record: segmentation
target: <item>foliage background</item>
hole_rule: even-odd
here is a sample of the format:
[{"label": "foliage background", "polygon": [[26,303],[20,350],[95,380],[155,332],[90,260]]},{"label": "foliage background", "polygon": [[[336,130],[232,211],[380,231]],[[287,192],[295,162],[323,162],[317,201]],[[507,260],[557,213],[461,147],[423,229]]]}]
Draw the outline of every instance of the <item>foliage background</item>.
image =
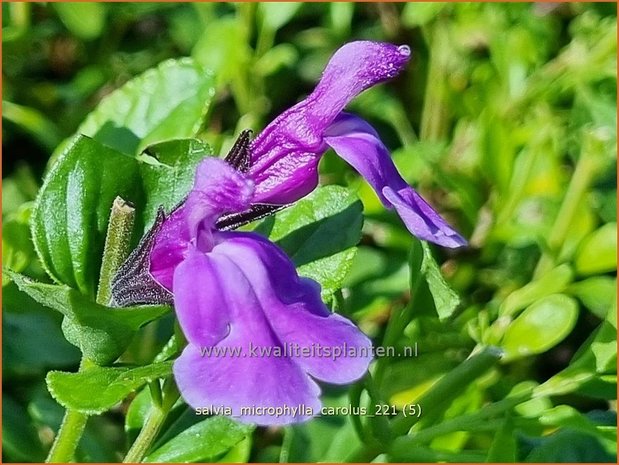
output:
[{"label": "foliage background", "polygon": [[[198,135],[218,153],[225,153],[241,129],[258,129],[311,90],[330,54],[346,40],[371,39],[410,44],[415,58],[402,77],[364,93],[349,108],[373,123],[390,149],[401,172],[470,239],[471,247],[460,251],[433,250],[447,283],[426,268],[427,292],[411,299],[411,284],[420,275],[408,253],[418,246],[392,214],[385,212],[368,186],[332,153],[321,164],[322,183],[348,185],[362,200],[366,217],[361,242],[341,292],[335,294],[338,310],[355,320],[378,344],[419,345],[419,357],[381,360],[374,373],[378,397],[398,406],[415,403],[458,367],[477,345],[498,345],[507,356],[488,371],[449,393],[417,426],[426,436],[400,438],[381,458],[399,461],[616,461],[616,249],[616,8],[614,4],[279,4],[47,4],[3,3],[3,138],[3,265],[42,281],[49,281],[34,251],[29,231],[31,207],[56,146],[72,134],[103,97],[164,59],[187,56],[212,73],[215,93]],[[50,370],[76,371],[80,352],[65,341],[60,328],[61,317],[24,294],[5,276],[3,280],[3,459],[7,461],[43,461],[64,411],[46,391],[45,375]],[[367,418],[358,426],[347,416],[320,419],[287,430],[259,429],[219,451],[195,452],[193,461],[342,461],[359,445],[354,426],[373,436],[381,427]],[[143,419],[129,397],[104,414],[91,419],[77,455],[79,460],[119,461]],[[150,362],[166,340],[167,317],[140,331],[122,360],[139,364]],[[534,391],[515,408],[503,409],[490,419],[474,415],[520,391]],[[199,420],[188,411],[179,411],[160,445]],[[325,403],[347,405],[353,390],[326,388]],[[386,328],[391,315],[409,315],[402,333],[392,341]],[[178,122],[171,118],[164,132],[171,138]],[[440,425],[460,422],[455,429],[440,432]],[[194,447],[195,441],[182,443],[183,451]]]}]

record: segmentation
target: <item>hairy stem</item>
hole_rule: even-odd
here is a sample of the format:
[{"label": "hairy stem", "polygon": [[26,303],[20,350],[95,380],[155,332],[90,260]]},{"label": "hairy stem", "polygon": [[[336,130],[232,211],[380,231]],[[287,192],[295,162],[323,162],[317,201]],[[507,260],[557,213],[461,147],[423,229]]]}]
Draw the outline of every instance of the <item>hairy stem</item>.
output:
[{"label": "hairy stem", "polygon": [[126,463],[137,463],[141,462],[159,432],[164,421],[167,415],[162,408],[152,405],[149,415],[141,431],[122,462]]},{"label": "hairy stem", "polygon": [[147,419],[136,439],[127,453],[123,461],[125,463],[140,463],[144,458],[157,437],[164,422],[169,412],[172,408],[179,397],[179,391],[172,379],[167,379],[163,387],[162,399],[159,405],[154,401]]},{"label": "hairy stem", "polygon": [[47,458],[47,463],[65,463],[73,460],[74,454],[83,433],[88,417],[88,416],[78,411],[69,409],[65,413],[61,426]]}]

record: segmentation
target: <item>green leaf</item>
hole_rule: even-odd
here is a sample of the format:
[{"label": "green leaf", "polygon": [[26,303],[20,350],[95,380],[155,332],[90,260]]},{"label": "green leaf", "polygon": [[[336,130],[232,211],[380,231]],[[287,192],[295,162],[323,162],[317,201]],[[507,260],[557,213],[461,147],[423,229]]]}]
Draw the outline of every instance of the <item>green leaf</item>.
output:
[{"label": "green leaf", "polygon": [[[79,363],[80,355],[77,349],[65,341],[61,332],[59,322],[54,319],[49,311],[42,309],[21,313],[5,312],[2,319],[2,333],[12,335],[2,339],[3,361],[3,369],[6,380],[7,374],[34,375],[42,374],[48,367],[70,366]],[[6,299],[6,295],[3,291],[3,298]]]},{"label": "green leaf", "polygon": [[188,428],[147,456],[145,461],[158,463],[171,462],[195,462],[212,460],[226,453],[251,433],[254,427],[237,423],[226,417],[211,417]]},{"label": "green leaf", "polygon": [[292,66],[298,59],[298,53],[295,47],[289,44],[285,43],[283,44],[279,44],[271,48],[258,60],[252,68],[255,73],[265,77],[273,74],[284,67]]},{"label": "green leaf", "polygon": [[[345,461],[351,450],[363,445],[355,430],[351,417],[351,415],[322,415],[308,422],[288,426],[286,433],[286,449],[282,451],[280,458],[283,462],[294,463],[307,462],[305,463],[326,462],[339,463]],[[337,396],[325,394],[322,398],[323,406],[328,409],[350,408],[350,398],[345,392]]]},{"label": "green leaf", "polygon": [[217,86],[230,85],[237,92],[247,92],[243,87],[245,83],[240,82],[245,74],[252,52],[248,44],[247,29],[240,20],[226,16],[209,22],[206,26],[202,35],[194,47],[192,53],[193,58],[204,67],[212,72],[217,82]]},{"label": "green leaf", "polygon": [[85,40],[90,40],[99,37],[105,24],[106,10],[106,4],[95,2],[83,2],[77,3],[70,2],[66,3],[54,3],[53,6],[64,25],[76,36]]},{"label": "green leaf", "polygon": [[[592,347],[594,342],[600,342],[604,343],[610,340],[616,340],[616,328],[607,319],[592,333],[577,351],[567,367],[536,388],[536,396],[564,395],[586,387],[593,382],[603,389],[605,389],[606,381],[596,374],[600,365],[600,362],[594,353]],[[612,391],[612,398],[616,398],[616,375]],[[615,354],[616,352],[616,341],[615,343]],[[609,315],[613,313],[612,310]]]},{"label": "green leaf", "polygon": [[192,186],[196,167],[200,160],[213,154],[208,146],[196,139],[185,139],[173,140],[149,146],[145,155],[135,158],[117,152],[88,137],[79,136],[56,163],[49,173],[37,200],[33,215],[33,234],[38,253],[48,272],[56,281],[78,289],[88,295],[94,295],[102,256],[110,208],[115,197],[119,195],[134,205],[139,215],[135,232],[136,238],[143,233],[142,226],[150,227],[161,204],[168,212],[183,199]]},{"label": "green leaf", "polygon": [[3,271],[16,283],[20,290],[24,292],[38,302],[59,312],[65,316],[62,327],[66,339],[81,350],[84,356],[99,365],[105,365],[115,360],[125,351],[136,331],[145,324],[167,313],[170,308],[163,306],[140,306],[128,308],[109,308],[90,301],[87,297],[68,287],[34,282],[23,276],[8,270]]},{"label": "green leaf", "polygon": [[555,293],[563,292],[573,278],[573,273],[570,267],[564,264],[557,267],[549,271],[539,278],[527,284],[521,288],[511,293],[500,306],[500,315],[513,315],[522,309],[542,298]]},{"label": "green leaf", "polygon": [[[8,282],[2,289],[2,326],[3,334],[11,335],[2,339],[3,363],[3,375],[5,380],[18,377],[43,375],[49,368],[70,367],[79,364],[81,354],[78,350],[64,339],[60,326],[62,316],[38,303],[23,292],[5,275]],[[44,352],[40,349],[45,346]]]},{"label": "green leaf", "polygon": [[419,264],[419,270],[411,269],[410,271],[413,276],[417,273],[421,273],[424,277],[433,299],[434,305],[440,320],[448,319],[453,314],[460,304],[461,300],[457,293],[448,285],[443,276],[439,266],[433,257],[431,247],[424,241],[419,241],[415,240],[413,243],[413,252],[414,256],[411,259],[411,264]]},{"label": "green leaf", "polygon": [[145,152],[150,156],[156,159],[156,162],[149,164],[145,163],[140,166],[140,170],[147,198],[146,204],[143,210],[144,219],[143,223],[147,228],[154,220],[157,210],[161,204],[167,213],[184,198],[192,187],[196,168],[199,162],[204,158],[212,155],[211,147],[196,139],[180,139],[167,141],[149,146]]},{"label": "green leaf", "polygon": [[247,436],[240,442],[229,450],[225,455],[218,459],[217,463],[247,463],[250,457],[253,443],[251,436]]},{"label": "green leaf", "polygon": [[605,340],[597,340],[592,343],[591,349],[595,356],[596,360],[596,371],[602,373],[607,372],[616,368],[617,360],[617,350],[616,331],[613,333],[611,328],[604,326],[604,331],[599,334],[601,336],[605,336]]},{"label": "green leaf", "polygon": [[46,380],[49,392],[64,408],[77,410],[87,414],[99,414],[108,410],[146,383],[156,379],[172,375],[172,362],[163,362],[157,364],[147,365],[136,368],[116,367],[93,367],[77,373],[69,373],[57,371],[52,371],[47,374]]},{"label": "green leaf", "polygon": [[605,445],[598,438],[594,438],[588,435],[568,430],[569,431],[561,431],[544,438],[540,445],[536,446],[524,460],[525,463],[616,463],[616,453],[613,453],[613,449],[612,444]]},{"label": "green leaf", "polygon": [[608,223],[603,226],[586,237],[579,248],[575,261],[576,271],[582,275],[586,275],[609,272],[617,269],[617,223]]},{"label": "green leaf", "polygon": [[561,341],[571,332],[575,325],[578,317],[578,304],[574,299],[562,294],[555,294],[541,299],[530,306],[510,324],[505,334],[502,345],[505,352],[505,362],[535,354],[542,353],[553,347]]},{"label": "green leaf", "polygon": [[148,388],[144,388],[134,397],[130,404],[125,417],[125,423],[124,428],[130,443],[132,443],[143,426],[149,413],[152,403],[150,392]]},{"label": "green leaf", "polygon": [[616,439],[616,431],[609,431],[599,427],[587,417],[571,406],[565,405],[559,405],[543,413],[538,419],[543,425],[567,428],[597,437],[603,436],[610,440]]},{"label": "green leaf", "polygon": [[595,368],[597,373],[616,373],[617,359],[617,310],[616,301],[617,295],[615,289],[613,303],[607,313],[606,318],[600,326],[591,344],[591,350],[595,358]]},{"label": "green leaf", "polygon": [[423,26],[435,18],[444,8],[447,4],[443,2],[413,2],[406,5],[402,14],[402,21],[405,25],[410,27],[419,26]]},{"label": "green leaf", "polygon": [[20,127],[24,131],[30,134],[30,136],[47,150],[52,151],[62,139],[61,133],[57,125],[43,113],[37,109],[4,100],[2,102],[2,116],[3,120],[9,121]]},{"label": "green leaf", "polygon": [[[24,203],[14,214],[9,215],[3,219],[2,226],[2,261],[3,265],[15,271],[20,272],[27,268],[36,255],[30,234],[29,222],[32,209],[32,202]],[[3,275],[3,285],[6,279]]]},{"label": "green leaf", "polygon": [[137,154],[148,145],[169,139],[193,137],[197,134],[214,95],[213,76],[189,57],[166,61],[135,78],[103,99],[97,107],[87,118],[78,129],[77,133],[87,135],[110,147],[127,154]]},{"label": "green leaf", "polygon": [[350,32],[351,24],[355,10],[355,2],[331,2],[329,5],[329,17],[332,31],[339,37],[346,37]]},{"label": "green leaf", "polygon": [[303,2],[288,2],[274,3],[262,2],[258,4],[258,8],[261,14],[264,27],[272,31],[276,31],[289,22],[298,11],[303,4]]},{"label": "green leaf", "polygon": [[321,283],[323,299],[328,299],[335,291],[339,289],[351,266],[356,250],[355,245],[360,241],[363,218],[361,202],[348,190],[339,186],[326,186],[315,190],[312,194],[260,224],[256,231],[264,234],[281,247],[297,266],[299,274],[313,279]]},{"label": "green leaf", "polygon": [[95,296],[110,210],[114,199],[117,196],[138,205],[144,196],[139,181],[138,161],[102,145],[98,142],[85,136],[77,136],[61,155],[48,174],[38,196],[32,215],[32,235],[37,252],[48,274],[56,281],[70,286],[87,295]]},{"label": "green leaf", "polygon": [[595,276],[571,285],[568,290],[572,295],[576,297],[590,310],[599,318],[604,319],[615,301],[615,292],[617,284],[616,278],[612,278],[608,276]]}]

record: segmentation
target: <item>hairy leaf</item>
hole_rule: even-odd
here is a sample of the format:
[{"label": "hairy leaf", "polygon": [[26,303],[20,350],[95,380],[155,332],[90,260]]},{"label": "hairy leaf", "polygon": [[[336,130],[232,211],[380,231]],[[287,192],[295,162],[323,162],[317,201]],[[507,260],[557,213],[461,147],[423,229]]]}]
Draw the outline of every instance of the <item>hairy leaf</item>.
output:
[{"label": "hairy leaf", "polygon": [[66,408],[77,410],[89,414],[98,414],[108,410],[147,382],[160,378],[170,376],[172,372],[172,362],[164,362],[135,368],[119,367],[93,367],[77,373],[71,373],[56,371],[51,371],[46,378],[48,388],[53,397]]}]

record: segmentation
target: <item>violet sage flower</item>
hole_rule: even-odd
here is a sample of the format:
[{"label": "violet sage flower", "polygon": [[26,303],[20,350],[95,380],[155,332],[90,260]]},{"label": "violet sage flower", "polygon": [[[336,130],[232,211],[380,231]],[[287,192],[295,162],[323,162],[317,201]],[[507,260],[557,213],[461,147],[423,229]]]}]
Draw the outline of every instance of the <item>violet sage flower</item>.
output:
[{"label": "violet sage flower", "polygon": [[388,151],[373,128],[359,117],[343,112],[344,107],[355,97],[367,88],[394,77],[403,70],[411,57],[409,46],[357,40],[342,46],[330,59],[317,86],[309,96],[275,118],[251,143],[249,167],[247,173],[256,183],[254,203],[272,205],[289,204],[305,196],[318,185],[318,164],[322,155],[330,148],[355,168],[371,185],[386,208],[395,209],[410,232],[420,238],[450,248],[466,245],[465,239],[446,223],[434,209],[411,187],[402,178],[391,159]]},{"label": "violet sage flower", "polygon": [[[174,375],[183,398],[192,407],[222,412],[226,409],[239,420],[263,425],[292,423],[309,419],[320,411],[319,388],[314,379],[337,384],[351,383],[364,375],[372,358],[370,340],[349,320],[328,310],[320,296],[320,285],[311,279],[299,277],[290,259],[274,244],[256,233],[218,230],[214,224],[223,213],[243,211],[253,202],[255,190],[253,181],[222,160],[207,157],[198,166],[193,188],[183,204],[157,225],[148,239],[150,273],[157,282],[173,294],[175,312],[188,344],[174,364]],[[332,355],[337,347],[347,351],[337,358]]]}]

